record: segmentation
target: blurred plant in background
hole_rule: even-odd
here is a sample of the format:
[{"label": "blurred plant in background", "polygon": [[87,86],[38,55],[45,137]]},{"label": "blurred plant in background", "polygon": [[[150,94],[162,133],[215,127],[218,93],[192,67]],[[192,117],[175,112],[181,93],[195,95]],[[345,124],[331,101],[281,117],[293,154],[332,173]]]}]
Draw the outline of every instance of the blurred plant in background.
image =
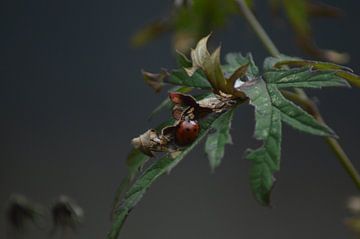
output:
[{"label": "blurred plant in background", "polygon": [[34,203],[28,200],[25,196],[18,194],[12,194],[9,199],[6,208],[6,221],[8,225],[9,233],[12,234],[20,233],[24,233],[31,224],[39,227],[40,220],[44,215],[44,208],[40,205]]},{"label": "blurred plant in background", "polygon": [[76,231],[82,222],[84,215],[83,209],[70,198],[68,196],[62,195],[57,199],[54,202],[50,207],[46,207],[40,204],[37,204],[28,200],[24,195],[14,194],[10,196],[6,206],[5,215],[8,228],[8,238],[18,238],[19,234],[24,236],[28,234],[29,225],[32,225],[45,232],[50,236],[53,236],[59,232],[60,237],[68,238],[70,234]]},{"label": "blurred plant in background", "polygon": [[[226,26],[230,19],[236,15],[241,15],[235,0],[175,0],[169,13],[161,19],[152,22],[146,25],[132,36],[131,41],[132,45],[136,47],[142,46],[148,43],[166,33],[171,32],[173,43],[174,48],[181,52],[188,53],[190,49],[194,47],[197,41],[202,37],[210,32],[220,29]],[[268,0],[267,4],[274,17],[288,23],[295,33],[295,40],[299,47],[306,53],[314,57],[342,64],[348,62],[349,58],[348,53],[340,53],[334,50],[324,49],[317,47],[314,39],[311,21],[315,18],[337,18],[343,15],[343,12],[337,8],[320,2],[316,2],[312,0]],[[264,1],[246,0],[246,3],[255,13],[257,4],[263,4]],[[273,21],[275,26],[277,21]]]},{"label": "blurred plant in background", "polygon": [[360,238],[360,196],[353,196],[349,198],[347,202],[347,207],[350,212],[353,215],[350,217],[346,218],[344,222],[347,227],[358,237],[356,238]]},{"label": "blurred plant in background", "polygon": [[64,195],[61,195],[53,204],[51,208],[52,219],[53,225],[53,229],[51,230],[51,234],[55,234],[58,230],[61,233],[75,232],[78,228],[83,219],[84,214],[83,210],[75,201]]}]

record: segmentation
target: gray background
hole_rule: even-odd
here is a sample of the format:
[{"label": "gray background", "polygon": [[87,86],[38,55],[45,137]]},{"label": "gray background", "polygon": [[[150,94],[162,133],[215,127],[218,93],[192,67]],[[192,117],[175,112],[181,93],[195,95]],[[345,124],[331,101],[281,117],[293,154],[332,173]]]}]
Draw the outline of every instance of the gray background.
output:
[{"label": "gray background", "polygon": [[[74,198],[85,210],[85,221],[74,238],[104,238],[110,225],[109,214],[115,189],[125,172],[124,159],[131,148],[130,139],[166,118],[166,113],[150,122],[146,121],[148,115],[166,94],[157,95],[141,81],[140,68],[155,71],[162,67],[174,67],[169,34],[142,49],[133,49],[129,46],[128,37],[145,23],[167,13],[172,1],[133,1],[94,0],[62,1],[20,0],[0,2],[0,128],[0,204],[4,204],[11,193],[16,192],[24,194],[34,201],[48,205],[62,193]],[[358,192],[322,138],[302,134],[284,126],[282,169],[277,175],[278,182],[273,195],[273,209],[263,208],[253,199],[248,184],[249,163],[242,158],[244,149],[258,145],[251,137],[253,129],[253,113],[251,107],[243,106],[236,114],[232,129],[234,145],[227,147],[226,155],[220,168],[212,175],[201,145],[195,150],[169,175],[156,182],[130,216],[123,230],[122,238],[185,238],[189,239],[208,238],[351,238],[342,221],[348,214],[345,208],[346,198]],[[321,102],[320,107],[328,123],[341,137],[341,142],[356,166],[360,169],[359,151],[360,89],[327,89],[322,91],[310,91]],[[320,46],[351,52],[352,59],[349,65],[360,73],[359,27],[359,1],[328,1],[346,10],[347,16],[339,20],[314,21],[316,39]],[[252,52],[259,63],[267,54],[257,39],[240,17],[235,17],[230,24],[213,38],[214,45],[221,42],[224,52],[231,51]],[[300,55],[285,24],[276,26],[265,6],[259,6],[258,16],[282,52],[291,55]],[[32,228],[28,238],[46,238],[46,233]],[[3,216],[0,221],[0,239],[6,235]]]}]

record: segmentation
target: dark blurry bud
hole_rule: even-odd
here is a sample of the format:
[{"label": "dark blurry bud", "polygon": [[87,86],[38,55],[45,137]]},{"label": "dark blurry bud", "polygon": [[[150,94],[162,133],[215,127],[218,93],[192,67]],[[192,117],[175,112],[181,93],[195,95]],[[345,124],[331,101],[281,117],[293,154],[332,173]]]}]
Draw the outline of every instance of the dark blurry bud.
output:
[{"label": "dark blurry bud", "polygon": [[198,39],[198,37],[196,33],[191,31],[185,31],[177,31],[173,36],[172,43],[174,47],[177,51],[182,52],[186,54],[188,54],[193,47],[195,46]]},{"label": "dark blurry bud", "polygon": [[157,20],[145,26],[139,30],[131,37],[130,41],[133,47],[141,47],[145,45],[158,37],[162,34],[170,30],[171,25],[168,19],[164,19],[160,20]]},{"label": "dark blurry bud", "polygon": [[6,208],[6,220],[10,228],[15,231],[21,232],[25,230],[27,224],[31,223],[36,224],[36,220],[42,215],[40,207],[31,202],[25,197],[21,195],[12,195],[9,199],[8,204]]},{"label": "dark blurry bud", "polygon": [[81,207],[80,207],[72,200],[68,197],[63,195],[59,197],[59,199],[55,201],[51,209],[51,211],[53,222],[53,227],[52,234],[56,232],[57,230],[61,230],[62,232],[70,230],[75,231],[77,229],[83,218],[83,211]]},{"label": "dark blurry bud", "polygon": [[322,49],[317,46],[314,41],[311,37],[310,35],[298,35],[297,38],[297,42],[300,47],[308,54],[325,60],[339,64],[344,64],[348,63],[350,59],[350,55],[348,53],[344,52],[338,52],[333,50],[327,49]]},{"label": "dark blurry bud", "polygon": [[356,214],[360,214],[360,197],[356,196],[353,196],[349,198],[347,202],[347,207],[351,213]]},{"label": "dark blurry bud", "polygon": [[309,2],[311,1],[307,2],[307,10],[310,16],[317,17],[340,17],[345,15],[343,11],[340,9],[336,7],[332,6],[319,2]]},{"label": "dark blurry bud", "polygon": [[344,221],[344,222],[347,227],[357,235],[359,235],[360,237],[360,218],[349,218]]},{"label": "dark blurry bud", "polygon": [[169,76],[169,73],[164,70],[163,70],[159,73],[152,73],[142,70],[142,74],[145,81],[155,92],[160,92],[163,87],[165,78]]},{"label": "dark blurry bud", "polygon": [[344,52],[339,52],[332,50],[323,50],[323,58],[329,61],[334,62],[340,64],[345,64],[349,62],[350,60],[350,55],[348,53]]},{"label": "dark blurry bud", "polygon": [[194,1],[190,0],[174,0],[174,3],[175,7],[186,7],[192,5],[192,2]]},{"label": "dark blurry bud", "polygon": [[344,220],[345,225],[355,234],[358,236],[360,236],[360,197],[358,196],[353,196],[349,198],[347,202],[347,207],[349,210],[353,215],[354,216],[349,217]]}]

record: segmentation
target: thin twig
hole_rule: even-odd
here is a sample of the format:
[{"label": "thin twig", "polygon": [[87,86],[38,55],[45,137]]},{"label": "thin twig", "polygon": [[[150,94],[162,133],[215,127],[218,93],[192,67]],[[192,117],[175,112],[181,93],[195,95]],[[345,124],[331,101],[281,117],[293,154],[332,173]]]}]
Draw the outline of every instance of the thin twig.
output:
[{"label": "thin twig", "polygon": [[255,33],[268,51],[271,55],[276,56],[280,55],[279,51],[266,32],[259,22],[248,7],[245,1],[243,0],[236,0],[240,8],[241,13],[243,14],[248,23],[254,31]]},{"label": "thin twig", "polygon": [[[279,51],[256,18],[251,11],[244,0],[236,0],[241,12],[252,29],[256,34],[270,54],[275,57],[280,55]],[[344,151],[339,143],[336,139],[330,137],[326,137],[326,141],[336,155],[339,160],[341,164],[352,179],[359,190],[360,188],[360,176],[356,169]],[[296,89],[296,93],[291,93],[293,100],[300,104],[304,106],[308,112],[312,114],[319,122],[324,123],[324,121],[318,109],[315,104],[306,94],[302,89]],[[289,93],[286,97],[290,97]]]}]

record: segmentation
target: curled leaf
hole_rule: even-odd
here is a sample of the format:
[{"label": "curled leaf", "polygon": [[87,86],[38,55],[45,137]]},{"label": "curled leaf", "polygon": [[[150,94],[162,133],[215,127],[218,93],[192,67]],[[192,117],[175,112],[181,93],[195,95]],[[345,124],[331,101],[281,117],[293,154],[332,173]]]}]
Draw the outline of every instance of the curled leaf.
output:
[{"label": "curled leaf", "polygon": [[163,87],[165,78],[168,77],[168,72],[167,72],[164,70],[163,70],[159,73],[153,73],[142,70],[141,72],[146,83],[156,92],[160,92]]},{"label": "curled leaf", "polygon": [[[193,75],[199,68],[203,71],[207,79],[211,85],[213,89],[214,93],[219,95],[224,94],[232,96],[234,98],[240,98],[244,99],[246,97],[243,93],[236,89],[235,84],[236,80],[247,77],[254,77],[258,74],[257,68],[254,63],[250,54],[246,60],[240,58],[240,65],[237,58],[235,61],[236,55],[231,55],[227,56],[228,61],[232,61],[232,65],[228,66],[221,66],[220,57],[221,48],[219,46],[211,55],[207,49],[207,42],[209,35],[200,40],[195,49],[193,49],[191,54],[192,62],[192,68],[185,68],[185,69],[189,76]],[[226,78],[222,69],[226,69]]]},{"label": "curled leaf", "polygon": [[246,65],[249,67],[247,67],[246,76],[251,79],[256,78],[259,74],[259,70],[254,61],[251,53],[248,53],[248,54],[244,56],[240,53],[227,53],[225,57],[227,64],[223,65],[222,68],[225,73],[225,75],[229,75],[233,74],[240,68]]},{"label": "curled leaf", "polygon": [[207,59],[210,57],[210,54],[207,49],[207,42],[210,36],[211,35],[209,35],[205,37],[201,39],[200,39],[196,46],[196,48],[191,50],[191,55],[192,67],[186,68],[185,69],[188,75],[191,76],[195,73],[195,71],[199,69],[200,68],[202,68],[205,61]]},{"label": "curled leaf", "polygon": [[165,20],[158,20],[151,23],[147,25],[138,31],[132,36],[130,40],[131,44],[135,47],[140,47],[145,45],[160,35],[170,30],[171,25],[168,19],[163,19]]},{"label": "curled leaf", "polygon": [[134,147],[134,148],[139,150],[146,155],[150,157],[154,157],[154,152],[171,152],[175,150],[170,143],[174,138],[174,134],[168,134],[169,131],[170,133],[170,128],[172,129],[176,128],[176,124],[171,126],[167,126],[162,129],[161,133],[160,133],[154,129],[150,129],[148,130],[144,133],[137,137],[133,139],[132,140],[131,142]]},{"label": "curled leaf", "polygon": [[[149,120],[152,119],[153,116],[157,114],[164,109],[170,109],[171,107],[171,103],[169,99],[170,98],[167,98],[161,102],[150,114],[149,116]],[[177,86],[170,89],[170,91],[174,91],[178,92],[187,93],[191,91],[193,89],[190,87],[185,87]]]},{"label": "curled leaf", "polygon": [[308,67],[309,71],[314,69],[324,73],[324,75],[327,71],[327,73],[335,75],[335,77],[326,77],[330,80],[335,78],[340,79],[342,79],[341,78],[346,80],[353,85],[356,86],[360,87],[360,76],[355,74],[352,69],[345,66],[339,65],[333,63],[316,61],[296,59],[297,60],[292,59],[288,60],[281,60],[275,63],[274,66],[275,68],[279,68],[283,66],[292,67],[294,68],[299,67]]}]

